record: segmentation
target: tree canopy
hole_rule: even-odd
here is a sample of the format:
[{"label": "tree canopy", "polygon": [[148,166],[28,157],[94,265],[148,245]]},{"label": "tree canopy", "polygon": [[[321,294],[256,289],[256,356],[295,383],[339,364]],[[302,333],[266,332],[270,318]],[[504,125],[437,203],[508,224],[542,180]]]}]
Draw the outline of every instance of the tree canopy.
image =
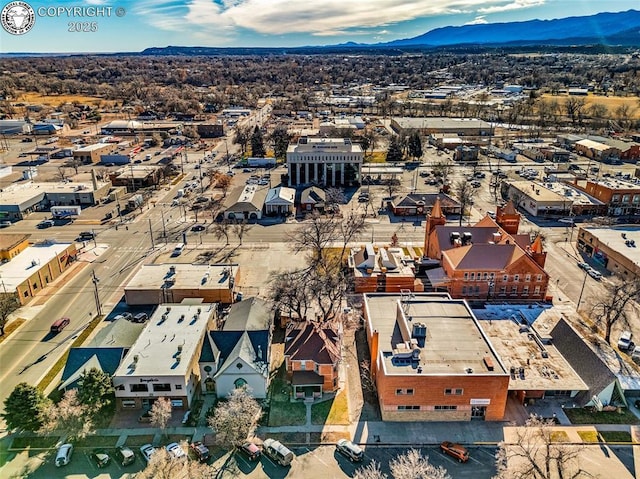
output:
[{"label": "tree canopy", "polygon": [[22,429],[28,431],[37,431],[42,427],[45,417],[45,412],[49,404],[49,400],[35,387],[23,382],[17,385],[8,397],[4,401],[4,412],[2,416],[6,423],[9,430],[18,429]]}]

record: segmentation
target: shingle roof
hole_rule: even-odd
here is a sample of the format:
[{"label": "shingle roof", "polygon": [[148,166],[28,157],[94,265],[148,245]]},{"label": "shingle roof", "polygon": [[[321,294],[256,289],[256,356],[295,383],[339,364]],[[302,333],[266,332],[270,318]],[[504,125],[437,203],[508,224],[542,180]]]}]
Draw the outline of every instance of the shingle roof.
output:
[{"label": "shingle roof", "polygon": [[62,384],[65,388],[71,387],[75,387],[77,380],[84,371],[96,367],[111,376],[115,373],[122,359],[128,350],[128,348],[117,347],[109,348],[81,348],[71,348],[63,372],[61,380]]},{"label": "shingle roof", "polygon": [[513,244],[473,244],[443,251],[443,258],[446,258],[456,269],[467,270],[502,270],[524,255],[524,252]]},{"label": "shingle roof", "polygon": [[321,326],[308,322],[300,328],[287,333],[288,337],[294,337],[287,341],[284,354],[294,360],[312,360],[318,364],[335,364],[340,357],[339,339],[336,331],[329,326]]},{"label": "shingle roof", "polygon": [[325,191],[315,186],[312,186],[305,189],[300,192],[300,196],[299,203],[310,203],[312,202],[316,204],[324,203],[326,199],[326,195]]},{"label": "shingle roof", "polygon": [[271,319],[273,315],[272,311],[270,310],[266,301],[256,297],[250,297],[232,305],[228,316],[225,321],[222,330],[227,331],[263,330],[270,328]]}]

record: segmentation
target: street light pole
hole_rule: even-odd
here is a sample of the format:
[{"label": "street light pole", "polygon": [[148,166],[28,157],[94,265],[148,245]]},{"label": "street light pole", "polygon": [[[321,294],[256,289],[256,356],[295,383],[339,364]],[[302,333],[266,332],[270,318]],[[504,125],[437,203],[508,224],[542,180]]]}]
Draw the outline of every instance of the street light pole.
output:
[{"label": "street light pole", "polygon": [[152,225],[151,218],[148,218],[149,225],[149,229],[151,242],[152,249],[156,248],[155,247],[153,235]]},{"label": "street light pole", "polygon": [[99,279],[95,276],[95,271],[92,271],[92,280],[94,287],[94,297],[96,304],[96,308],[98,316],[102,316],[102,312],[101,303],[99,295],[98,286]]}]

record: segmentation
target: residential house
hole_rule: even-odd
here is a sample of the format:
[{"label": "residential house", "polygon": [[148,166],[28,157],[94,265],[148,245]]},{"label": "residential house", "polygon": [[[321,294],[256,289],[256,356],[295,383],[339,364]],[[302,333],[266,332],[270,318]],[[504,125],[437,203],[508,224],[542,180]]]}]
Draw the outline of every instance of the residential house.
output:
[{"label": "residential house", "polygon": [[269,189],[264,203],[265,207],[265,213],[267,216],[280,215],[284,215],[284,216],[292,214],[294,207],[296,189],[280,186],[279,186],[274,188]]},{"label": "residential house", "polygon": [[293,322],[289,323],[293,327],[287,329],[285,341],[285,359],[287,378],[293,387],[293,397],[297,399],[309,397],[320,398],[324,393],[337,391],[339,386],[339,362],[341,358],[341,342],[339,326],[330,324],[319,324],[307,321],[297,323]]},{"label": "residential house", "polygon": [[265,301],[252,296],[230,306],[227,317],[221,318],[222,326],[219,330],[209,332],[204,342],[199,359],[199,372],[202,392],[224,397],[228,396],[232,390],[246,386],[250,389],[252,396],[259,399],[266,398],[269,382],[269,372],[272,313]]},{"label": "residential house", "polygon": [[461,204],[456,200],[444,193],[429,193],[413,192],[404,196],[398,195],[388,202],[388,207],[395,215],[402,216],[426,216],[432,209],[436,201],[439,200],[441,211],[446,215],[452,214],[456,215],[461,213]]},{"label": "residential house", "polygon": [[70,349],[61,378],[61,383],[58,389],[65,390],[74,389],[78,387],[78,380],[87,372],[93,368],[95,368],[111,376],[115,373],[126,353],[129,349],[120,347],[81,347]]},{"label": "residential house", "polygon": [[257,220],[262,218],[264,205],[269,189],[258,185],[244,185],[236,188],[227,196],[223,203],[223,212],[224,218],[234,220]]},{"label": "residential house", "polygon": [[318,211],[320,212],[324,211],[326,198],[326,192],[317,186],[311,186],[299,191],[298,199],[297,202],[302,213],[306,213],[314,211]]}]

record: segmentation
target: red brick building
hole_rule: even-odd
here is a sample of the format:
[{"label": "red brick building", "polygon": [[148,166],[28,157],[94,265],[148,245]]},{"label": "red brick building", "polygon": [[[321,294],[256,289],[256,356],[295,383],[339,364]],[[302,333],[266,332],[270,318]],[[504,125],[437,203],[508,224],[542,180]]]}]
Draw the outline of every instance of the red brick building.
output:
[{"label": "red brick building", "polygon": [[434,294],[365,294],[363,307],[368,341],[371,355],[371,372],[377,388],[382,420],[387,421],[468,421],[472,419],[498,421],[504,418],[510,377],[505,367],[466,302],[452,299],[446,293]]},{"label": "red brick building", "polygon": [[487,216],[473,226],[446,226],[446,220],[438,205],[434,205],[433,210],[427,221],[424,249],[426,258],[439,261],[441,267],[426,272],[434,289],[449,292],[451,297],[479,301],[494,300],[518,302],[527,301],[542,301],[547,299],[549,276],[544,269],[546,257],[540,236],[531,241],[529,234],[518,234],[520,216],[510,202],[503,207],[498,207],[495,220]]},{"label": "red brick building", "polygon": [[600,180],[574,181],[573,186],[591,196],[602,202],[606,205],[606,216],[640,215],[640,185],[629,181],[612,178],[606,178]]},{"label": "red brick building", "polygon": [[284,356],[286,365],[287,377],[293,387],[293,397],[301,399],[307,397],[320,398],[324,392],[335,392],[339,385],[338,363],[341,357],[340,350],[340,336],[336,328],[328,324],[323,325],[310,322],[292,323],[296,325],[293,329],[287,331],[286,343]]}]

